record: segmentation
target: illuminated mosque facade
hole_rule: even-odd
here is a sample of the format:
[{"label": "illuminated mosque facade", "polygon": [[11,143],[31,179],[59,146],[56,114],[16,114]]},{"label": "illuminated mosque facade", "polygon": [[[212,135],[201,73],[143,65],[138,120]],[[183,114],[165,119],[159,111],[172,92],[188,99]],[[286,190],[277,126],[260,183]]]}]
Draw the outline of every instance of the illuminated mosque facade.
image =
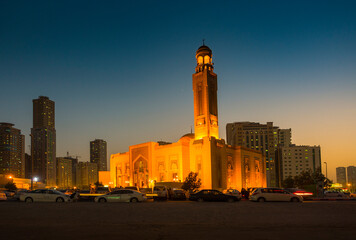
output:
[{"label": "illuminated mosque facade", "polygon": [[183,182],[190,172],[196,172],[202,183],[201,188],[210,189],[220,189],[232,188],[237,189],[253,187],[266,187],[266,169],[265,158],[260,151],[255,150],[240,146],[231,146],[226,144],[224,139],[219,138],[217,91],[217,75],[213,72],[212,55],[211,49],[203,44],[196,52],[197,65],[193,77],[194,109],[194,133],[184,135],[176,143],[156,142],[148,142],[130,146],[128,152],[112,154],[110,158],[110,182],[113,187],[127,186],[150,187],[152,182]]}]

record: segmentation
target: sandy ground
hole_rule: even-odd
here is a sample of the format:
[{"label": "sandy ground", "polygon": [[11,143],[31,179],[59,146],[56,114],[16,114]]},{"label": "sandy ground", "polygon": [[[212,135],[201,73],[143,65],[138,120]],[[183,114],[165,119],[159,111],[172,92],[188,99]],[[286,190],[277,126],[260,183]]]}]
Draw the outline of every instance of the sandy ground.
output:
[{"label": "sandy ground", "polygon": [[185,201],[187,202],[158,202],[134,203],[106,203],[102,204],[90,202],[66,203],[34,203],[30,204],[21,202],[0,202],[0,239],[130,239],[221,239],[225,238],[242,239],[356,239],[356,201],[305,202],[301,203],[257,203],[246,201],[234,203],[201,203]]}]

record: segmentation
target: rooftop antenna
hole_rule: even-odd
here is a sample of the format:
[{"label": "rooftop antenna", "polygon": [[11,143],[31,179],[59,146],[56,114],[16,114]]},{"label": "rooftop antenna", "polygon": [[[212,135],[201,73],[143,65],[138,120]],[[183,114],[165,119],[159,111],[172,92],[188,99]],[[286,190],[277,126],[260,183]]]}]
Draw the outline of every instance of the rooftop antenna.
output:
[{"label": "rooftop antenna", "polygon": [[191,127],[191,135],[192,133],[192,125]]},{"label": "rooftop antenna", "polygon": [[202,39],[203,43],[203,46],[205,46],[205,39]]}]

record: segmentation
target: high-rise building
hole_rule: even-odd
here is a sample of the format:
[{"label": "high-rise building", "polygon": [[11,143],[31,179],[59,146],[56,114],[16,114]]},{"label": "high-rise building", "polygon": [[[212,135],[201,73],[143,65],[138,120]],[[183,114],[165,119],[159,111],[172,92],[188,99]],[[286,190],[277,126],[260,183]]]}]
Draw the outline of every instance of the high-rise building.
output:
[{"label": "high-rise building", "polygon": [[92,163],[96,163],[98,166],[98,171],[107,171],[107,142],[101,139],[95,139],[95,140],[90,142],[90,162]]},{"label": "high-rise building", "polygon": [[302,172],[311,170],[313,172],[317,171],[321,171],[321,161],[320,146],[305,146],[291,145],[287,147],[281,147],[279,152],[280,154],[279,159],[281,159],[281,174],[283,180],[289,177],[289,176],[293,177],[298,175]]},{"label": "high-rise building", "polygon": [[346,179],[346,168],[344,167],[337,167],[336,170],[336,179],[337,183],[343,184],[342,185],[344,188],[346,185],[347,180]]},{"label": "high-rise building", "polygon": [[57,169],[57,186],[60,188],[72,188],[73,186],[73,177],[72,160],[68,158],[65,158],[59,157],[56,159]]},{"label": "high-rise building", "polygon": [[347,183],[350,184],[351,189],[356,189],[356,167],[354,166],[351,166],[347,167]]},{"label": "high-rise building", "polygon": [[279,138],[278,139],[279,147],[287,147],[292,144],[291,139],[291,129],[280,129],[278,130],[278,134]]},{"label": "high-rise building", "polygon": [[48,97],[40,96],[39,98],[33,100],[33,127],[31,130],[31,152],[33,168],[33,176],[38,178],[42,182],[49,186],[56,186],[56,141],[55,118],[55,105],[54,101],[51,101]]},{"label": "high-rise building", "polygon": [[84,162],[79,162],[76,166],[76,186],[81,189],[87,189],[98,181],[98,166],[96,163]]},{"label": "high-rise building", "polygon": [[273,126],[273,122],[267,122],[266,124],[262,124],[253,122],[235,122],[233,123],[227,123],[226,128],[227,144],[234,146],[242,146],[256,150],[261,151],[266,157],[267,185],[271,187],[276,187],[280,186],[281,182],[280,173],[280,166],[276,157],[278,146],[289,146],[291,143],[291,129],[280,129],[276,126]]},{"label": "high-rise building", "polygon": [[14,128],[14,124],[8,123],[0,123],[0,174],[10,175],[17,178],[25,178],[25,140],[24,135],[21,134],[21,130]]}]

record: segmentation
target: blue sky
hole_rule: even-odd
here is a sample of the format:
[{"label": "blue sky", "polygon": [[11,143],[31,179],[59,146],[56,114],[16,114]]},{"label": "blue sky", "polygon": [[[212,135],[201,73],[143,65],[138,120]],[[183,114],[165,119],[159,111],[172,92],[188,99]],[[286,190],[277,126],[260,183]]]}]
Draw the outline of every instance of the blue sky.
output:
[{"label": "blue sky", "polygon": [[292,128],[293,142],[297,144],[321,145],[323,161],[329,162],[329,175],[335,175],[335,166],[356,165],[356,154],[353,150],[356,132],[356,107],[356,3],[352,1],[183,1],[176,2],[162,1],[0,1],[0,122],[12,122],[26,134],[27,146],[30,141],[28,136],[32,125],[32,100],[43,94],[56,102],[57,156],[63,156],[68,151],[73,155],[80,155],[82,161],[89,160],[89,141],[99,137],[108,141],[108,154],[127,151],[129,145],[143,142],[160,140],[177,141],[179,137],[188,132],[193,123],[193,100],[191,78],[195,65],[195,52],[205,38],[207,44],[212,50],[219,86],[218,98],[219,104],[220,136],[225,139],[225,126],[227,122],[242,121],[272,122],[283,128]]}]

